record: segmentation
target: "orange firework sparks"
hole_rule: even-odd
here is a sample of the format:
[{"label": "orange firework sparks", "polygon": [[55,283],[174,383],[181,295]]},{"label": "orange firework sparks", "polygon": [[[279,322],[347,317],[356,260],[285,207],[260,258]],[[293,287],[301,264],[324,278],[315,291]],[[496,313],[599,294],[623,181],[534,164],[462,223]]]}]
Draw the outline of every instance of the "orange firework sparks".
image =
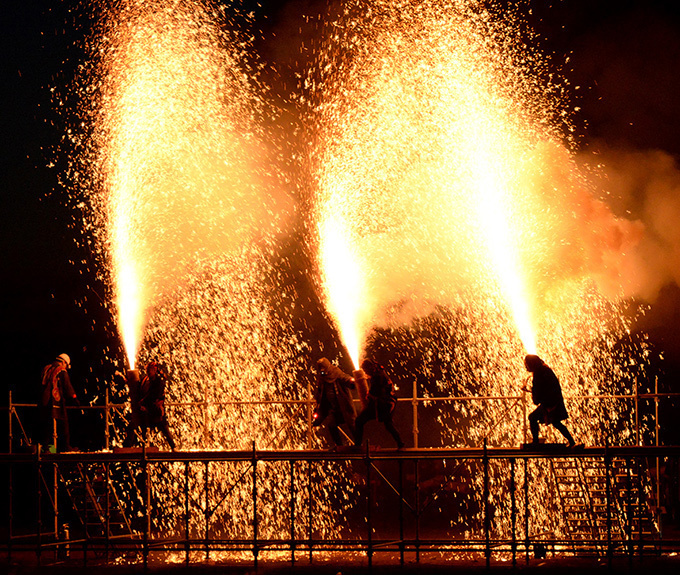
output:
[{"label": "orange firework sparks", "polygon": [[[404,382],[445,395],[514,397],[525,376],[521,356],[537,349],[560,376],[578,439],[596,443],[606,436],[626,441],[631,414],[612,407],[602,429],[593,426],[581,394],[628,388],[634,378],[633,361],[644,367],[646,349],[618,346],[630,329],[617,288],[615,266],[606,270],[600,247],[611,236],[628,239],[630,230],[592,197],[590,186],[563,141],[559,86],[542,84],[543,61],[525,49],[515,27],[522,27],[513,12],[492,13],[475,1],[346,0],[341,18],[328,24],[328,49],[320,55],[321,66],[305,80],[314,88],[315,145],[309,150],[316,204],[312,213],[324,300],[356,367],[362,351],[388,351],[388,368]],[[298,448],[322,443],[307,433],[298,401],[308,398],[309,334],[298,327],[309,310],[276,265],[285,207],[275,204],[263,131],[263,103],[247,61],[248,41],[233,36],[211,2],[125,0],[115,4],[94,44],[102,65],[87,97],[98,90],[92,179],[101,185],[92,194],[100,242],[109,264],[119,323],[130,366],[152,358],[167,362],[171,376],[169,419],[182,449]],[[507,403],[471,401],[429,411],[444,429],[435,446],[510,445],[523,441],[518,411],[502,419]],[[192,490],[210,481],[211,525],[194,515],[191,530],[242,536],[253,510],[237,504],[250,498],[240,465],[190,465]],[[341,531],[344,509],[357,499],[358,483],[336,481],[347,470],[319,463],[312,478],[297,470],[298,492],[323,503],[323,512],[313,515],[313,530],[321,536]],[[292,485],[271,466],[258,466],[258,496],[268,504],[260,535],[276,540],[287,530],[275,504]],[[175,467],[159,469],[153,483],[157,488],[159,526],[176,525],[171,502],[182,498]],[[504,481],[504,470],[494,470],[492,480]],[[536,484],[543,495],[549,496],[548,484]]]},{"label": "orange firework sparks", "polygon": [[[618,433],[625,442],[631,414],[621,405],[610,426],[594,430],[580,396],[632,386],[636,369],[626,370],[627,352],[644,366],[645,346],[620,353],[612,349],[629,332],[620,292],[612,289],[618,269],[603,269],[603,256],[595,246],[605,245],[612,230],[629,239],[634,226],[618,220],[596,200],[564,141],[571,129],[564,121],[561,85],[542,82],[549,76],[540,54],[526,51],[527,30],[513,6],[475,2],[356,1],[345,2],[343,16],[333,23],[317,75],[309,78],[317,99],[313,172],[318,189],[316,212],[321,286],[346,346],[367,345],[371,351],[384,351],[394,372],[402,365],[418,365],[417,373],[403,376],[452,395],[514,397],[526,375],[522,363],[523,354],[539,352],[555,369],[563,383],[577,434],[586,441],[601,442],[603,434]],[[522,440],[521,413],[506,414],[507,403],[471,402],[440,409],[438,417],[446,430],[445,444],[519,444]]]},{"label": "orange firework sparks", "polygon": [[[266,176],[273,168],[267,161],[268,147],[255,120],[262,112],[262,101],[251,85],[251,73],[246,63],[247,43],[237,37],[231,22],[221,21],[219,9],[206,3],[127,0],[112,7],[94,44],[101,65],[92,84],[101,88],[92,140],[96,151],[92,168],[105,191],[95,190],[91,198],[107,237],[98,234],[109,259],[119,324],[130,366],[154,358],[167,364],[170,373],[169,400],[179,405],[169,408],[170,425],[181,449],[207,449],[294,448],[306,442],[299,407],[294,401],[305,394],[307,386],[298,384],[299,374],[307,372],[306,343],[293,329],[289,318],[296,296],[278,282],[277,270],[272,269],[272,239],[283,231],[289,206]],[[225,465],[209,470],[217,507],[210,530],[233,535],[248,523],[248,516],[234,517],[230,503],[248,499],[248,487],[230,488],[243,472],[239,466]],[[175,475],[158,469],[154,484],[162,512],[154,519],[163,529],[175,509],[171,502],[178,497]],[[285,479],[275,478],[276,469],[260,466],[264,499],[290,491]],[[315,521],[321,531],[337,528],[336,512],[332,510]],[[325,502],[335,488],[320,480],[310,488]],[[267,528],[273,538],[280,527],[272,504]],[[198,478],[192,489],[201,489]]]},{"label": "orange firework sparks", "polygon": [[[221,57],[216,57],[220,40],[217,28],[209,23],[209,16],[197,8],[162,9],[162,3],[125,3],[111,24],[103,103],[100,119],[103,164],[109,201],[107,224],[120,329],[131,366],[139,350],[150,309],[184,284],[184,279],[201,259],[236,249],[254,235],[252,221],[260,216],[254,208],[252,169],[245,160],[249,146],[241,124],[249,116],[246,99],[233,97],[238,92],[247,90],[227,52]],[[241,237],[225,233],[226,226]]]}]

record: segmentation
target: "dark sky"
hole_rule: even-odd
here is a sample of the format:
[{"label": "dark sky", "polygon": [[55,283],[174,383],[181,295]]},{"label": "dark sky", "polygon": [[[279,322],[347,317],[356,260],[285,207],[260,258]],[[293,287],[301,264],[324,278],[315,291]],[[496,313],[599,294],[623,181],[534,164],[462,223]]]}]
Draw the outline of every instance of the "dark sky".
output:
[{"label": "dark sky", "polygon": [[[87,381],[89,368],[96,369],[101,346],[114,343],[106,334],[107,314],[96,301],[102,289],[70,262],[86,256],[74,247],[73,214],[58,183],[60,165],[50,169],[50,151],[62,136],[63,127],[51,101],[50,86],[62,86],[82,56],[72,23],[86,21],[73,3],[50,0],[3,0],[0,10],[2,69],[2,143],[0,182],[2,193],[0,325],[5,364],[10,366],[3,379],[22,396],[32,389],[43,365],[61,351],[68,351],[73,357],[81,381]],[[643,1],[579,0],[554,1],[538,0],[529,3],[533,9],[532,21],[557,63],[570,53],[570,62],[566,69],[572,86],[582,86],[575,96],[581,111],[577,119],[583,149],[596,149],[601,146],[637,150],[661,149],[677,157],[680,153],[679,65],[680,61],[680,20],[671,7],[673,2]],[[308,0],[263,2],[264,7],[256,9],[256,24],[262,32],[256,43],[263,61],[280,67],[286,90],[291,88],[292,70],[285,68],[297,59],[300,26],[305,32],[301,15],[323,10],[327,2]],[[680,363],[680,302],[676,286],[665,288],[643,324],[659,348],[665,349],[670,372]]]}]

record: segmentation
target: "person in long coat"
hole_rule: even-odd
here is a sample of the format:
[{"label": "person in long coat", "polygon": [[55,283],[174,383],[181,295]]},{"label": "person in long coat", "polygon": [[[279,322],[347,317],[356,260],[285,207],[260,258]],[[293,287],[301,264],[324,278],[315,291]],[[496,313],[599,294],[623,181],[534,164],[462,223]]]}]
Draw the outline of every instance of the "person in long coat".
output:
[{"label": "person in long coat", "polygon": [[365,359],[362,363],[361,367],[370,378],[370,387],[368,393],[367,403],[365,407],[356,419],[356,438],[355,445],[360,446],[363,439],[363,430],[366,423],[372,420],[377,420],[383,424],[395,441],[399,450],[405,446],[392,420],[392,413],[396,404],[396,399],[392,394],[392,385],[383,367],[370,359]]},{"label": "person in long coat", "polygon": [[562,422],[569,417],[565,405],[559,380],[551,368],[537,355],[527,355],[524,362],[526,368],[532,375],[532,402],[538,407],[528,416],[533,444],[539,444],[539,424],[553,425],[568,441],[568,447],[574,447],[575,442],[570,432]]},{"label": "person in long coat", "polygon": [[316,388],[314,396],[316,403],[314,414],[313,426],[318,427],[326,420],[328,420],[328,430],[336,446],[342,445],[342,441],[339,426],[345,423],[353,438],[355,420],[356,416],[350,390],[355,389],[355,382],[353,378],[334,365],[327,358],[323,357],[317,361],[315,366],[316,374]]},{"label": "person in long coat", "polygon": [[146,375],[141,382],[129,382],[130,389],[131,417],[128,425],[124,442],[124,447],[132,447],[136,441],[136,434],[138,430],[142,433],[142,437],[146,439],[146,432],[148,428],[156,428],[163,434],[171,448],[175,449],[176,445],[169,428],[165,406],[165,394],[167,379],[164,366],[156,361],[150,361],[146,368]]}]

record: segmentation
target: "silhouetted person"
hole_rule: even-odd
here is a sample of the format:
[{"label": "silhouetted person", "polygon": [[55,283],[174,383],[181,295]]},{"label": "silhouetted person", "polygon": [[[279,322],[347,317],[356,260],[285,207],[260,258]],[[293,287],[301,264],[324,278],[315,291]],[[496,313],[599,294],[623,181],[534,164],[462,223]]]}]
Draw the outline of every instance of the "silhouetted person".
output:
[{"label": "silhouetted person", "polygon": [[562,422],[569,417],[565,406],[559,381],[552,369],[548,366],[536,355],[527,355],[524,361],[526,369],[533,374],[532,395],[532,402],[538,407],[528,416],[532,438],[532,444],[539,445],[539,423],[551,424],[567,439],[569,448],[574,447],[575,442],[571,434]]},{"label": "silhouetted person", "polygon": [[355,446],[361,446],[364,426],[368,421],[377,419],[382,422],[397,444],[398,449],[404,448],[404,444],[392,421],[392,413],[396,405],[396,399],[392,393],[392,385],[383,367],[370,359],[365,359],[361,366],[370,379],[367,404],[356,420],[356,437]]},{"label": "silhouetted person", "polygon": [[354,379],[339,368],[331,364],[329,360],[325,357],[318,360],[315,367],[317,376],[317,384],[314,396],[317,404],[315,411],[314,427],[320,426],[328,417],[328,429],[336,446],[341,445],[342,441],[339,426],[345,424],[354,435],[355,412],[350,390],[355,388]]},{"label": "silhouetted person", "polygon": [[131,418],[127,430],[123,446],[129,447],[135,444],[135,432],[140,429],[145,439],[148,427],[158,429],[163,434],[171,448],[175,450],[175,443],[170,431],[165,408],[165,393],[167,378],[164,367],[156,361],[150,361],[146,369],[146,375],[141,382],[130,382]]},{"label": "silhouetted person", "polygon": [[56,421],[57,434],[59,451],[73,451],[70,441],[69,421],[66,409],[66,399],[71,400],[75,405],[80,405],[72,385],[67,371],[70,367],[70,357],[63,352],[50,364],[43,368],[41,383],[41,391],[39,401],[39,413],[40,441],[44,449],[54,452],[57,447],[54,442],[54,426]]}]

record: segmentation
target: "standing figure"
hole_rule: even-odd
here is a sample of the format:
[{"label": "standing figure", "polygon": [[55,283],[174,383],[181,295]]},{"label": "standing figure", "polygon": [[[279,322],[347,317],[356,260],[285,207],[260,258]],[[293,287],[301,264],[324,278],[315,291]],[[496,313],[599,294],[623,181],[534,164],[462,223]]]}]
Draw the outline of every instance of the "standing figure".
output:
[{"label": "standing figure", "polygon": [[392,385],[382,366],[370,359],[365,359],[361,367],[370,378],[370,384],[366,406],[358,416],[356,422],[356,446],[360,446],[362,442],[364,425],[371,420],[377,420],[383,423],[386,429],[395,440],[398,449],[402,449],[404,444],[397,430],[394,426],[392,418],[392,413],[396,405],[396,399],[392,393]]},{"label": "standing figure", "polygon": [[[56,438],[60,438],[59,451],[73,451],[70,441],[69,419],[66,410],[66,397],[76,405],[80,405],[70,380],[67,370],[71,367],[69,355],[62,353],[50,364],[44,367],[42,372],[41,391],[39,401],[40,442],[44,449],[53,452],[57,451]],[[57,432],[54,436],[55,423]]]},{"label": "standing figure", "polygon": [[575,447],[575,442],[571,434],[562,422],[569,417],[565,406],[559,381],[552,369],[548,366],[536,355],[527,355],[524,361],[526,369],[533,374],[532,395],[532,401],[537,407],[528,417],[530,424],[533,445],[539,445],[539,423],[551,424],[567,439],[569,448]]},{"label": "standing figure", "polygon": [[176,446],[170,431],[164,404],[165,400],[165,392],[167,377],[164,367],[159,362],[151,361],[147,365],[145,378],[140,383],[130,382],[131,419],[127,429],[124,447],[131,447],[135,441],[135,433],[139,428],[145,438],[148,427],[160,430],[173,451]]},{"label": "standing figure", "polygon": [[356,416],[350,390],[355,388],[354,379],[339,368],[331,364],[327,358],[323,357],[317,361],[315,369],[317,374],[317,386],[315,392],[316,407],[312,426],[318,427],[329,417],[328,429],[336,447],[342,444],[339,426],[344,423],[349,429],[352,435],[354,434],[354,424]]}]

